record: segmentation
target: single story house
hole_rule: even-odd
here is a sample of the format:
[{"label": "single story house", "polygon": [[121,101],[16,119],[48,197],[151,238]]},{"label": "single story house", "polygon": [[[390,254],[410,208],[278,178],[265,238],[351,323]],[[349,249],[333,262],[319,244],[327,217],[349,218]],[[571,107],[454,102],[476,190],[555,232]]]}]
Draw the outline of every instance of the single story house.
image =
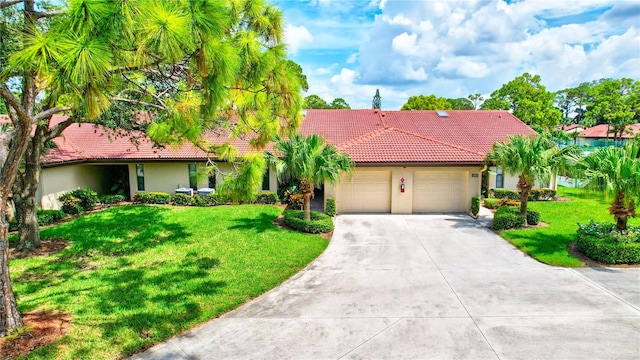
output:
[{"label": "single story house", "polygon": [[[621,137],[620,134],[615,134],[612,126],[605,124],[598,125],[582,130],[578,136],[577,144],[583,146],[595,146],[593,147],[616,145],[624,143],[629,139],[631,139],[640,134],[640,123],[636,124],[627,125]],[[619,139],[616,143],[615,139]]]},{"label": "single story house", "polygon": [[[494,142],[503,141],[513,134],[535,135],[533,130],[507,111],[450,110],[446,111],[384,111],[367,109],[363,110],[308,110],[300,129],[303,134],[319,134],[341,151],[350,155],[356,164],[355,172],[336,186],[325,184],[322,195],[335,197],[339,213],[366,212],[391,213],[468,212],[472,196],[480,196],[482,180],[488,188],[515,188],[518,179],[504,176],[498,168],[489,173],[483,158],[491,149]],[[102,128],[89,124],[73,124],[55,142],[58,148],[49,150],[44,156],[40,190],[38,196],[42,208],[58,208],[57,197],[67,191],[78,188],[108,189],[118,185],[125,189],[129,197],[140,191],[161,191],[173,194],[180,188],[214,188],[221,179],[220,173],[204,177],[196,175],[211,161],[216,161],[220,172],[230,170],[230,164],[207,158],[207,154],[190,144],[155,148],[149,139],[139,133],[136,146],[126,137],[110,137]],[[271,170],[264,176],[263,191],[276,191],[278,186],[275,173]],[[250,150],[246,142],[234,139],[233,143],[242,153]],[[222,142],[223,138],[212,132],[204,135],[212,142]],[[63,117],[55,115],[51,122],[61,121]]]}]

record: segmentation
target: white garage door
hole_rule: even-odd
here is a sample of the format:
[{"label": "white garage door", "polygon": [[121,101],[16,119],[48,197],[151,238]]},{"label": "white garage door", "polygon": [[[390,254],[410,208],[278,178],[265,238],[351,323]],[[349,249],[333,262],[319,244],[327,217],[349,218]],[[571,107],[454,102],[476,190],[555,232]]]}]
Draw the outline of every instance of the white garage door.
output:
[{"label": "white garage door", "polygon": [[466,179],[467,173],[462,171],[420,171],[414,173],[413,208],[413,213],[430,212],[465,212],[467,207],[467,198],[466,194],[467,184]]},{"label": "white garage door", "polygon": [[356,171],[353,175],[351,179],[346,179],[339,184],[337,204],[337,209],[339,213],[369,212],[378,213],[389,213],[391,209],[391,173],[386,171]]}]

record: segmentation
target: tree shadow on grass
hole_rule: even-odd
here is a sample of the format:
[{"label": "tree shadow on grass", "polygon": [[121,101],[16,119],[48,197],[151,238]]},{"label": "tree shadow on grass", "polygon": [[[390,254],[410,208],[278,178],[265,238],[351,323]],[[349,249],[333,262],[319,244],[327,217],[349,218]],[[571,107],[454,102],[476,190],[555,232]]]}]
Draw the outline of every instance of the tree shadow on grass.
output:
[{"label": "tree shadow on grass", "polygon": [[263,233],[263,232],[277,229],[273,222],[276,218],[275,216],[265,213],[261,213],[256,217],[248,218],[244,218],[234,219],[235,224],[228,227],[228,229],[233,230],[241,230],[250,231],[258,233]]},{"label": "tree shadow on grass", "polygon": [[108,256],[121,256],[147,250],[168,241],[177,242],[187,238],[190,234],[184,226],[174,223],[167,223],[165,216],[170,209],[152,206],[121,206],[87,216],[79,218],[71,222],[55,228],[44,230],[42,234],[44,238],[57,237],[69,239],[73,244],[61,254],[64,259],[95,252]]},{"label": "tree shadow on grass", "polygon": [[[75,291],[60,291],[47,296],[47,303],[55,303],[64,308],[65,304],[77,302],[82,303],[72,315],[76,326],[96,329],[100,335],[108,344],[118,344],[120,356],[128,356],[189,328],[196,322],[203,321],[201,305],[202,298],[210,297],[220,293],[228,284],[224,281],[214,280],[212,275],[221,261],[210,257],[199,257],[191,260],[187,259],[178,265],[174,263],[167,266],[161,263],[155,266],[145,267],[132,267],[119,262],[116,267],[123,265],[120,269],[91,274],[91,286]],[[96,353],[91,351],[92,342],[78,345],[77,338],[75,342],[76,348],[66,355],[72,358],[84,358]],[[56,354],[50,349],[42,349],[48,354]]]}]

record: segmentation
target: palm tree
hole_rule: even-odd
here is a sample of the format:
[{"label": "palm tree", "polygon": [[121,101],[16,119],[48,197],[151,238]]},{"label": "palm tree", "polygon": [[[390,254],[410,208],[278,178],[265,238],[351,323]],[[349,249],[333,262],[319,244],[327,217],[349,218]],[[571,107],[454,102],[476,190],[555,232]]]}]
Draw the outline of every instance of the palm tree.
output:
[{"label": "palm tree", "polygon": [[627,218],[636,216],[634,198],[640,195],[640,140],[635,139],[621,147],[611,146],[597,149],[577,162],[576,168],[578,176],[584,180],[585,188],[604,193],[606,197],[614,194],[615,198],[608,212],[615,218],[618,232],[627,232]]},{"label": "palm tree", "polygon": [[278,136],[275,143],[275,150],[278,156],[268,154],[271,163],[275,168],[281,182],[292,180],[299,181],[299,189],[304,199],[304,220],[310,220],[310,200],[314,193],[314,189],[326,182],[337,184],[344,173],[351,173],[355,165],[348,155],[341,153],[332,144],[326,144],[323,137],[315,134],[305,137],[299,134],[294,134],[287,141]]},{"label": "palm tree", "polygon": [[578,152],[578,147],[570,146],[560,149],[549,139],[543,136],[527,137],[520,135],[509,136],[508,141],[495,143],[492,150],[486,156],[486,160],[500,166],[506,174],[519,176],[517,187],[520,191],[520,212],[526,219],[528,198],[530,191],[533,187],[536,180],[543,183],[548,181],[558,172],[567,169],[570,161]]}]

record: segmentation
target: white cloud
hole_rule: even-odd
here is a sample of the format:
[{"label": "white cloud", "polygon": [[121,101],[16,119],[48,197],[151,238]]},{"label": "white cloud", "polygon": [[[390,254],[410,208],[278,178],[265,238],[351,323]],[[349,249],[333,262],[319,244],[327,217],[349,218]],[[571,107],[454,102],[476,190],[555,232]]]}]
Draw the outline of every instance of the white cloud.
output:
[{"label": "white cloud", "polygon": [[313,41],[313,37],[305,26],[296,26],[288,24],[285,28],[285,41],[287,44],[289,53],[296,54],[300,48],[304,46],[304,45]]},{"label": "white cloud", "polygon": [[[354,107],[368,108],[376,88],[380,88],[383,98],[383,108],[398,109],[410,95],[431,94],[446,97],[464,97],[473,93],[488,94],[524,72],[539,74],[548,89],[554,91],[604,77],[640,79],[640,33],[638,21],[640,6],[631,1],[600,0],[580,1],[575,0],[561,1],[522,0],[517,2],[473,0],[430,1],[410,0],[369,0],[335,1],[320,0],[316,5],[323,10],[314,17],[296,18],[297,24],[308,29],[312,39],[303,41],[300,49],[317,49],[308,56],[314,58],[315,69],[309,76],[310,92],[328,98],[342,97]],[[378,13],[363,15],[372,6],[378,6]],[[345,65],[338,73],[337,63]]]}]

